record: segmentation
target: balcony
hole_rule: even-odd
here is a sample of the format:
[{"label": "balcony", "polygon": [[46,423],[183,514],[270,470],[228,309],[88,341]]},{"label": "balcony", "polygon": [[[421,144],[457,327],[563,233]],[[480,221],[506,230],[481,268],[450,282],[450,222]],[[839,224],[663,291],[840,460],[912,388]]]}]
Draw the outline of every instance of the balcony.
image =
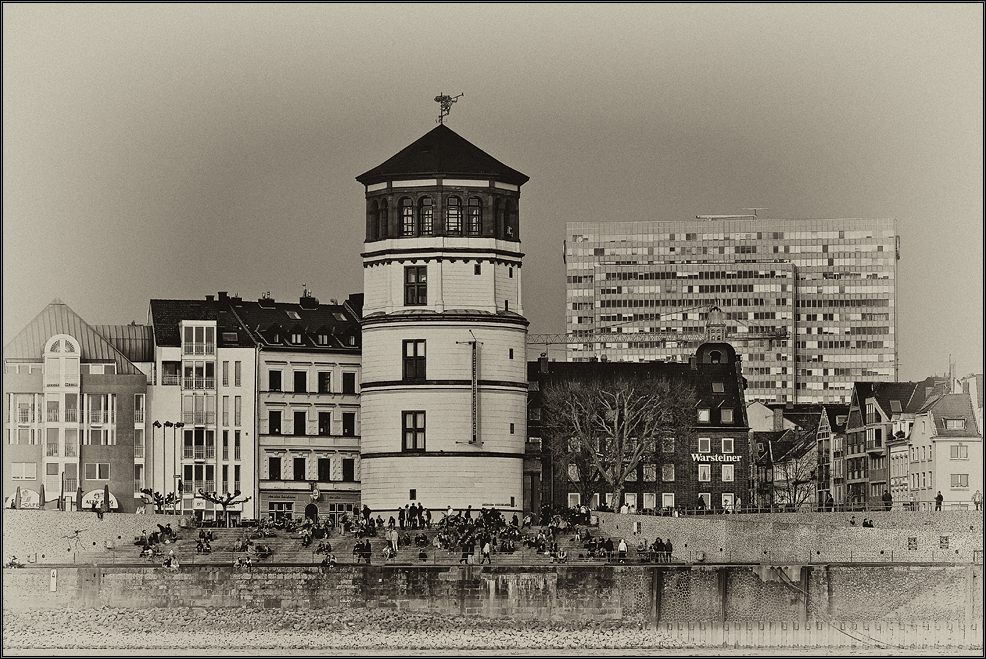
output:
[{"label": "balcony", "polygon": [[187,411],[183,413],[183,421],[185,425],[215,425],[216,421],[216,412],[189,412]]},{"label": "balcony", "polygon": [[56,441],[55,443],[50,443],[46,445],[46,457],[58,457],[59,453],[59,445]]},{"label": "balcony", "polygon": [[178,385],[180,381],[180,377],[176,374],[166,374],[161,377],[162,385]]},{"label": "balcony", "polygon": [[195,342],[191,343],[183,343],[183,354],[188,355],[210,355],[215,354],[215,343],[204,343]]},{"label": "balcony", "polygon": [[52,422],[56,423],[60,421],[60,415],[58,410],[48,410],[46,416],[46,422]]},{"label": "balcony", "polygon": [[145,414],[143,410],[135,410],[134,417],[134,422],[137,424],[144,424]]},{"label": "balcony", "polygon": [[65,416],[64,421],[67,423],[77,423],[79,420],[79,413],[77,408],[67,408],[65,411]]},{"label": "balcony", "polygon": [[885,451],[884,443],[882,439],[868,439],[866,442],[866,453],[873,453],[882,455]]},{"label": "balcony", "polygon": [[89,423],[92,424],[104,424],[109,423],[110,416],[108,411],[102,410],[98,410],[94,411],[90,411],[88,415]]},{"label": "balcony", "polygon": [[64,491],[68,493],[76,491],[78,487],[78,480],[75,478],[64,478]]},{"label": "balcony", "polygon": [[29,410],[19,410],[17,417],[17,423],[23,424],[27,424],[32,423],[34,418],[34,414],[33,409]]}]

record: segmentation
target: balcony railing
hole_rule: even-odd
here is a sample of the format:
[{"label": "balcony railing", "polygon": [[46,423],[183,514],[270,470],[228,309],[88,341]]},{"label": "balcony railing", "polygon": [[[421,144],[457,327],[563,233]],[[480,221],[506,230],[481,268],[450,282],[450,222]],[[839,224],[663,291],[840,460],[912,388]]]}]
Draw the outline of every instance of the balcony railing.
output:
[{"label": "balcony railing", "polygon": [[89,411],[89,423],[94,424],[102,424],[109,423],[109,412],[104,410],[99,410],[95,411]]},{"label": "balcony railing", "polygon": [[73,443],[66,443],[65,448],[65,457],[78,457],[78,445]]},{"label": "balcony railing", "polygon": [[183,388],[185,389],[208,390],[215,389],[215,378],[197,377],[185,377],[183,380]]},{"label": "balcony railing", "polygon": [[180,376],[176,374],[166,374],[161,377],[162,385],[178,385],[180,381]]},{"label": "balcony railing", "polygon": [[205,459],[215,459],[216,453],[215,447],[211,447],[207,446],[205,450]]},{"label": "balcony railing", "polygon": [[145,414],[143,410],[135,410],[134,417],[134,422],[140,424],[144,424]]},{"label": "balcony railing", "polygon": [[187,411],[183,413],[183,422],[187,425],[214,425],[216,421],[216,412],[189,412]]},{"label": "balcony railing", "polygon": [[32,423],[34,418],[34,413],[33,408],[30,410],[20,410],[17,415],[17,422],[23,424]]},{"label": "balcony railing", "polygon": [[64,491],[68,493],[76,491],[78,487],[78,480],[75,478],[64,478]]},{"label": "balcony railing", "polygon": [[215,343],[202,343],[195,342],[191,343],[183,343],[183,354],[190,355],[194,355],[215,354]]},{"label": "balcony railing", "polygon": [[206,493],[211,493],[216,491],[215,484],[215,480],[206,480],[203,488]]},{"label": "balcony railing", "polygon": [[183,459],[193,459],[194,451],[192,447],[186,446],[183,447],[183,451],[182,455]]},{"label": "balcony railing", "polygon": [[46,420],[49,422],[56,422],[56,423],[60,421],[60,414],[58,410],[48,410],[46,416]]},{"label": "balcony railing", "polygon": [[79,420],[79,412],[77,408],[66,408],[64,421],[67,423],[77,423]]},{"label": "balcony railing", "polygon": [[883,439],[868,439],[866,442],[866,450],[869,452],[883,452]]},{"label": "balcony railing", "polygon": [[204,449],[200,447],[196,447],[194,451],[194,459],[199,460],[205,460],[205,453]]},{"label": "balcony railing", "polygon": [[134,451],[134,458],[144,458],[144,443],[135,444]]},{"label": "balcony railing", "polygon": [[46,445],[46,457],[57,457],[59,454],[59,445],[56,441],[55,443],[50,443]]}]

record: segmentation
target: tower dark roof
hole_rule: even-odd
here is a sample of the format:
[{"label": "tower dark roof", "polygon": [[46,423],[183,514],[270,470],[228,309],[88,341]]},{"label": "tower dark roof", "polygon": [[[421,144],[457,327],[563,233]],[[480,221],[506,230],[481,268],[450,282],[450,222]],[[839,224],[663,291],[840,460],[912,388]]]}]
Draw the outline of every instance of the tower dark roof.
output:
[{"label": "tower dark roof", "polygon": [[503,164],[460,136],[445,125],[441,124],[380,165],[355,178],[365,186],[394,178],[442,175],[452,177],[459,175],[473,177],[480,175],[520,186],[527,182],[529,177]]}]

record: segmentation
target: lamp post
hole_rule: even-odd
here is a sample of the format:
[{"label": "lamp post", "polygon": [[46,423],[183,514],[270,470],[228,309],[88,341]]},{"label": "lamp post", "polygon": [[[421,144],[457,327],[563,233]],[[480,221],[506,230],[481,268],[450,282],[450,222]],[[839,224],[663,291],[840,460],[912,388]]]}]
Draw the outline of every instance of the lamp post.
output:
[{"label": "lamp post", "polygon": [[[153,456],[155,456],[155,466],[156,464],[156,457],[158,453],[156,449],[157,448],[155,431],[163,426],[159,420],[155,420],[152,424],[152,434],[151,451]],[[154,485],[155,479],[151,478],[151,484],[145,483],[145,487],[151,489],[152,493],[154,490]],[[162,445],[161,455],[163,459],[166,454]]]},{"label": "lamp post", "polygon": [[176,456],[175,467],[175,489],[176,501],[175,505],[180,509],[183,501],[182,492],[183,488],[181,486],[182,478],[181,467],[177,460],[178,448],[177,436],[180,429],[184,427],[184,423],[179,421],[174,423],[174,428],[173,432],[174,438],[174,444]]}]

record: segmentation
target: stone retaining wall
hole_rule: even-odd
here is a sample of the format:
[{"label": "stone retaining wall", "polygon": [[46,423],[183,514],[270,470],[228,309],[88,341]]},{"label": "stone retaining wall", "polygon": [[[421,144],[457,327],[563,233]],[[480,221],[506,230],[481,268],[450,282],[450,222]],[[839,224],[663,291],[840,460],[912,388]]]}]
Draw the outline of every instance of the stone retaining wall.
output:
[{"label": "stone retaining wall", "polygon": [[784,562],[807,563],[870,562],[946,562],[971,563],[982,560],[983,540],[983,513],[952,511],[933,513],[890,511],[865,515],[875,521],[875,528],[861,528],[863,515],[856,515],[857,526],[849,526],[850,514],[836,513],[752,514],[669,517],[599,513],[599,534],[624,539],[634,548],[642,540],[651,543],[658,537],[672,540],[675,557],[687,562],[699,561],[699,552],[705,554],[705,562]]},{"label": "stone retaining wall", "polygon": [[787,620],[817,622],[873,620],[925,623],[936,621],[971,624],[982,619],[982,566],[973,566],[619,566],[346,566],[330,567],[255,567],[247,570],[212,566],[184,567],[177,573],[166,569],[106,566],[5,569],[3,576],[3,606],[5,610],[75,607],[169,608],[184,607],[224,608],[229,607],[311,609],[389,608],[409,612],[519,619],[652,621],[685,622],[700,620],[741,623]]}]

